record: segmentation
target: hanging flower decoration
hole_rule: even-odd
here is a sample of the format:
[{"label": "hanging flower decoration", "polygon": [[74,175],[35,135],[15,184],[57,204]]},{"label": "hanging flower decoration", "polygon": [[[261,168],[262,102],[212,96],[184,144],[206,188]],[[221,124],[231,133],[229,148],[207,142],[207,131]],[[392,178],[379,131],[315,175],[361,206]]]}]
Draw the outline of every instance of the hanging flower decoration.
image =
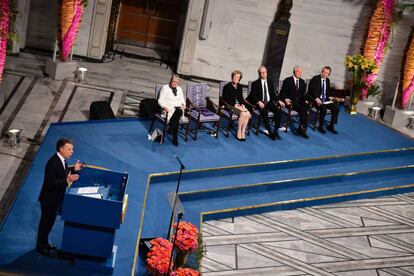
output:
[{"label": "hanging flower decoration", "polygon": [[411,35],[411,41],[408,41],[408,45],[406,55],[402,76],[402,89],[401,106],[404,110],[406,108],[409,100],[414,91],[414,28]]},{"label": "hanging flower decoration", "polygon": [[170,275],[173,276],[198,276],[200,275],[198,271],[188,268],[178,268],[177,270],[172,272]]},{"label": "hanging flower decoration", "polygon": [[7,44],[9,27],[10,5],[9,0],[0,0],[0,84],[2,81],[2,77],[5,63],[6,55]]},{"label": "hanging flower decoration", "polygon": [[[394,11],[396,7],[396,0],[378,0],[377,4],[370,22],[368,33],[365,43],[364,48],[363,55],[368,58],[372,59],[378,67],[380,67],[387,48],[388,43],[391,33],[391,28],[394,21]],[[373,84],[376,79],[377,75],[377,71],[375,71],[368,75],[367,76],[365,81],[367,87],[362,90],[361,98],[364,99],[367,97],[369,87]]]},{"label": "hanging flower decoration", "polygon": [[[168,266],[172,250],[172,243],[165,239],[161,238],[157,238],[150,241],[150,243],[152,246],[149,253],[147,255],[147,260],[146,258],[148,269],[153,275],[165,275],[168,271]],[[170,270],[174,269],[173,268],[173,262],[171,262]]]},{"label": "hanging flower decoration", "polygon": [[70,52],[75,41],[79,26],[82,18],[84,7],[88,1],[82,0],[61,0],[60,10],[59,12],[60,16],[58,36],[58,40],[60,52],[60,57],[62,61],[66,60]]},{"label": "hanging flower decoration", "polygon": [[[180,251],[187,251],[191,252],[195,250],[197,248],[198,244],[198,231],[197,227],[193,224],[188,222],[180,222],[177,230],[177,223],[174,224],[175,233],[172,238],[173,242],[175,238],[175,248],[176,248]],[[177,235],[176,239],[175,235]]]}]

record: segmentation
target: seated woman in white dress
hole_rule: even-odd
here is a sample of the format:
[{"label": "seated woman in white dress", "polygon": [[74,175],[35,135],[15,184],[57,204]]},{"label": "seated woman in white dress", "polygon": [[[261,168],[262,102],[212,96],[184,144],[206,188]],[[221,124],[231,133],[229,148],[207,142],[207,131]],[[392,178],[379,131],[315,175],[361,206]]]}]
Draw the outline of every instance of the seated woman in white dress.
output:
[{"label": "seated woman in white dress", "polygon": [[172,143],[176,146],[178,146],[178,134],[179,122],[184,110],[186,106],[185,101],[182,90],[182,88],[178,86],[180,80],[177,75],[173,74],[171,77],[169,84],[164,85],[161,90],[159,96],[158,103],[161,107],[163,111],[163,116],[167,116],[171,132],[173,136],[173,140]]}]

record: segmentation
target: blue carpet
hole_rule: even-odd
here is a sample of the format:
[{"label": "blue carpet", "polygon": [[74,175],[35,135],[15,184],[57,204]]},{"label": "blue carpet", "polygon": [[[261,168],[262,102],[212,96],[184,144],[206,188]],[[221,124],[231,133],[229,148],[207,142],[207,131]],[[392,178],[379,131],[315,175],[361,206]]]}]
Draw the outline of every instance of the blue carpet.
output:
[{"label": "blue carpet", "polygon": [[[186,143],[181,140],[178,148],[172,146],[169,139],[162,145],[147,140],[148,121],[124,120],[55,124],[51,126],[16,199],[12,209],[0,232],[0,271],[27,273],[50,274],[51,268],[60,275],[99,275],[74,269],[69,262],[62,260],[51,260],[40,255],[34,251],[37,226],[40,214],[40,207],[36,199],[41,187],[45,162],[53,154],[56,140],[62,136],[72,137],[75,141],[75,151],[72,163],[79,159],[87,163],[129,173],[129,182],[127,190],[129,197],[128,211],[124,223],[117,233],[115,244],[119,245],[114,275],[130,275],[133,265],[142,209],[149,175],[155,173],[176,171],[180,168],[173,154],[179,155],[188,170],[318,157],[414,147],[414,141],[388,128],[359,115],[352,116],[341,112],[338,128],[339,135],[329,133],[325,135],[309,130],[310,139],[306,140],[291,133],[281,133],[282,140],[274,142],[263,135],[251,135],[246,142],[242,143],[232,138],[219,137],[215,139],[201,132],[197,141],[190,140]],[[312,167],[306,166],[299,174],[293,165],[288,166],[276,165],[281,171],[280,175],[272,173],[271,167],[229,172],[203,173],[196,175],[184,174],[180,191],[189,191],[256,183],[263,181],[303,177],[309,176],[311,172],[317,170],[320,175],[339,173],[344,165],[339,162],[331,166],[313,161]],[[150,184],[142,231],[142,236],[166,235],[170,213],[167,193],[175,190],[175,175],[166,177],[154,177],[154,182]],[[413,162],[413,153],[407,150],[400,155],[383,153],[383,155],[359,160],[354,158],[345,166],[349,171],[379,167],[398,166]],[[200,213],[206,206],[193,200],[184,201],[186,210],[185,219],[199,224]],[[50,238],[53,243],[60,244],[63,227],[62,223],[58,218]],[[139,260],[137,276],[143,274],[142,262]],[[187,207],[190,202],[195,206]],[[195,217],[199,221],[192,221]]]}]

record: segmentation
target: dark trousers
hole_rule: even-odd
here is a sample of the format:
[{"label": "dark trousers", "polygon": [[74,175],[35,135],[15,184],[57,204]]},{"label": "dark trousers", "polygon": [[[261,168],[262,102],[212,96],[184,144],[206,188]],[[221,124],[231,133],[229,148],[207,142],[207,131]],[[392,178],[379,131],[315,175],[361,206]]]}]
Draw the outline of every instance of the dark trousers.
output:
[{"label": "dark trousers", "polygon": [[336,103],[332,103],[328,104],[322,104],[318,107],[319,106],[315,105],[318,110],[319,108],[319,125],[321,126],[325,125],[324,124],[325,117],[328,109],[329,110],[331,111],[331,119],[330,124],[332,125],[337,124],[339,111],[339,105]]},{"label": "dark trousers", "polygon": [[49,234],[53,226],[57,216],[57,212],[58,206],[48,205],[41,203],[41,216],[38,229],[37,244],[37,248],[42,249],[47,249],[49,244],[48,237]]},{"label": "dark trousers", "polygon": [[308,105],[305,101],[298,101],[296,102],[292,102],[292,109],[298,112],[300,121],[300,128],[304,129],[305,130],[307,129],[308,119],[309,106]]},{"label": "dark trousers", "polygon": [[178,133],[179,123],[180,119],[183,114],[183,110],[180,108],[176,108],[171,118],[170,119],[169,123],[171,132],[172,133],[174,137],[176,137]]},{"label": "dark trousers", "polygon": [[264,108],[262,110],[258,105],[257,107],[263,120],[266,130],[268,130],[270,134],[271,132],[269,121],[268,114],[269,111],[273,112],[274,116],[274,120],[275,124],[274,129],[274,133],[278,133],[277,132],[280,126],[281,114],[281,108],[276,105],[273,101],[271,101],[266,104]]}]

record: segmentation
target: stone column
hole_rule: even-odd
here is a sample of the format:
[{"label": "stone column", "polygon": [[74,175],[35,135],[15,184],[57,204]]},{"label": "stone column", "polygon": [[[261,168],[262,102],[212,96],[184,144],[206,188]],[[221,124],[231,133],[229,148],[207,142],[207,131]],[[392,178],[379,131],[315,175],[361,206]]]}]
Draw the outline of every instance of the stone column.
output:
[{"label": "stone column", "polygon": [[93,14],[92,24],[88,49],[87,57],[99,60],[103,58],[105,52],[107,33],[112,3],[112,0],[97,0],[95,3]]},{"label": "stone column", "polygon": [[181,47],[177,67],[177,72],[181,74],[187,75],[191,75],[191,65],[193,60],[196,43],[198,39],[198,35],[200,23],[202,12],[204,5],[205,0],[190,0],[188,4],[187,14],[186,19]]},{"label": "stone column", "polygon": [[17,0],[18,15],[17,16],[15,24],[15,30],[17,34],[17,39],[15,47],[17,53],[21,48],[25,48],[26,44],[26,36],[29,17],[30,7],[30,0]]},{"label": "stone column", "polygon": [[279,3],[275,18],[271,26],[270,37],[266,62],[267,67],[269,72],[269,76],[275,85],[275,89],[279,88],[280,75],[282,67],[290,29],[290,24],[289,20],[290,14],[290,10],[293,4],[293,0],[281,0]]}]

